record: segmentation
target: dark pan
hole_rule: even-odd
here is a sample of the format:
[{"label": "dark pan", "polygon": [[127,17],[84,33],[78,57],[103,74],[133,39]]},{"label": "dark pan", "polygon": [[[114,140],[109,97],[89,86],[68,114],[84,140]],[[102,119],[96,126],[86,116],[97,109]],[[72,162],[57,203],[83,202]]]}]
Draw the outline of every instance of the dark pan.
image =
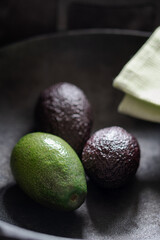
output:
[{"label": "dark pan", "polygon": [[[0,51],[0,84],[1,88],[0,101],[0,220],[0,239],[23,239],[42,240],[68,238],[100,240],[107,239],[153,239],[160,238],[160,125],[134,119],[117,113],[117,107],[123,95],[119,91],[112,88],[112,82],[123,66],[143,44],[147,39],[147,35],[134,32],[115,32],[102,30],[104,31],[78,32],[38,38],[19,43],[5,48]],[[119,125],[135,135],[140,143],[141,151],[141,163],[136,176],[132,183],[118,190],[110,191],[101,191],[88,180],[88,195],[85,203],[77,211],[70,213],[57,213],[41,206],[33,201],[22,192],[14,182],[9,165],[11,150],[20,137],[27,133],[35,130],[34,115],[35,105],[40,92],[45,88],[59,81],[65,81],[73,83],[82,88],[88,97],[94,109],[95,122],[93,131],[110,126]]]}]

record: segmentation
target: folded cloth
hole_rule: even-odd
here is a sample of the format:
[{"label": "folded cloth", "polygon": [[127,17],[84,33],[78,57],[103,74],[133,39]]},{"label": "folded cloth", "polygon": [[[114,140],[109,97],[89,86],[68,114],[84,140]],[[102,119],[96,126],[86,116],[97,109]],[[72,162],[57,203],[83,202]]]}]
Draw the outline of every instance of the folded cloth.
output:
[{"label": "folded cloth", "polygon": [[124,98],[118,107],[118,111],[138,118],[155,122],[160,122],[160,27],[158,27],[147,41],[133,57],[124,67],[120,73],[115,79],[113,83],[113,86],[125,92],[126,94]]}]

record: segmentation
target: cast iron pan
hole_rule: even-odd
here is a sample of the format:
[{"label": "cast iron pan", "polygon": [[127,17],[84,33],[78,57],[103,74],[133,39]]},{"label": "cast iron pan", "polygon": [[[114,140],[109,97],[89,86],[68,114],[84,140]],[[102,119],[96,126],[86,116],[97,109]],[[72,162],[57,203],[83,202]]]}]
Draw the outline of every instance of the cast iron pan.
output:
[{"label": "cast iron pan", "polygon": [[[68,238],[101,240],[106,239],[153,239],[160,238],[160,129],[160,125],[134,119],[117,113],[117,107],[123,95],[117,90],[112,88],[112,82],[123,66],[143,44],[148,37],[144,34],[122,32],[120,33],[102,30],[104,31],[71,33],[54,36],[48,36],[30,40],[7,47],[0,51],[0,84],[1,88],[0,101],[0,239],[13,239],[52,240]],[[34,121],[34,110],[38,96],[43,89],[59,81],[65,81],[73,83],[83,89],[93,106],[95,119],[93,131],[106,127],[116,125],[123,127],[137,137],[141,148],[141,163],[136,176],[132,183],[118,190],[110,191],[103,191],[97,188],[88,179],[88,195],[84,204],[77,211],[70,213],[57,213],[41,206],[33,201],[22,192],[13,180],[9,164],[11,151],[16,142],[25,134],[36,130],[36,125]]]}]

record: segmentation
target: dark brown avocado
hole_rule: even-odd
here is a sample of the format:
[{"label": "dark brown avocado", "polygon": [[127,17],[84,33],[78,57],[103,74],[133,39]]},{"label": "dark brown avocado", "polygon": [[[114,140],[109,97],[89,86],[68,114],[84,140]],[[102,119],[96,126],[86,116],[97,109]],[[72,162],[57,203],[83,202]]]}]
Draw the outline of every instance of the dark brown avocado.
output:
[{"label": "dark brown avocado", "polygon": [[68,142],[79,155],[81,155],[84,145],[90,136],[91,129],[92,125],[92,113],[91,106],[83,91],[76,86],[72,84],[64,82],[61,82],[50,87],[44,90],[41,94],[39,98],[36,110],[36,119],[40,126],[40,130],[56,135],[62,138]]},{"label": "dark brown avocado", "polygon": [[88,140],[83,150],[82,155],[82,162],[86,171],[87,175],[98,185],[103,188],[115,188],[119,187],[123,185],[131,179],[135,174],[139,165],[140,155],[140,150],[139,145],[135,137],[122,128],[115,126],[113,127],[105,128],[98,131]]}]

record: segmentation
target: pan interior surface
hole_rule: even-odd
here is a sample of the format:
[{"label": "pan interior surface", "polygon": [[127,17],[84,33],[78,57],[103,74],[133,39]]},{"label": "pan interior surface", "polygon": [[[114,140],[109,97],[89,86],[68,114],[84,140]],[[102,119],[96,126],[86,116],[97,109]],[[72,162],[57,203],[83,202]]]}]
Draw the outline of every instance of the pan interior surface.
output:
[{"label": "pan interior surface", "polygon": [[[0,108],[0,143],[0,220],[35,232],[49,234],[55,236],[70,238],[103,240],[104,239],[144,239],[154,239],[160,236],[160,219],[159,215],[160,209],[160,125],[135,119],[117,113],[117,108],[123,94],[112,87],[113,80],[120,71],[124,65],[142,45],[147,39],[142,36],[121,34],[93,33],[91,34],[78,34],[50,37],[28,41],[23,43],[15,44],[0,51],[0,77],[1,81]],[[93,107],[95,121],[94,123],[93,132],[101,128],[112,126],[120,126],[135,135],[139,142],[141,150],[141,161],[139,169],[133,182],[118,190],[106,191],[100,190],[88,179],[88,195],[86,201],[80,208],[73,212],[69,213],[58,213],[41,206],[33,201],[23,193],[15,183],[10,170],[10,155],[13,147],[20,137],[29,132],[33,132],[36,128],[34,120],[34,111],[38,96],[43,89],[57,82],[69,82],[75,84],[85,92]]]}]

